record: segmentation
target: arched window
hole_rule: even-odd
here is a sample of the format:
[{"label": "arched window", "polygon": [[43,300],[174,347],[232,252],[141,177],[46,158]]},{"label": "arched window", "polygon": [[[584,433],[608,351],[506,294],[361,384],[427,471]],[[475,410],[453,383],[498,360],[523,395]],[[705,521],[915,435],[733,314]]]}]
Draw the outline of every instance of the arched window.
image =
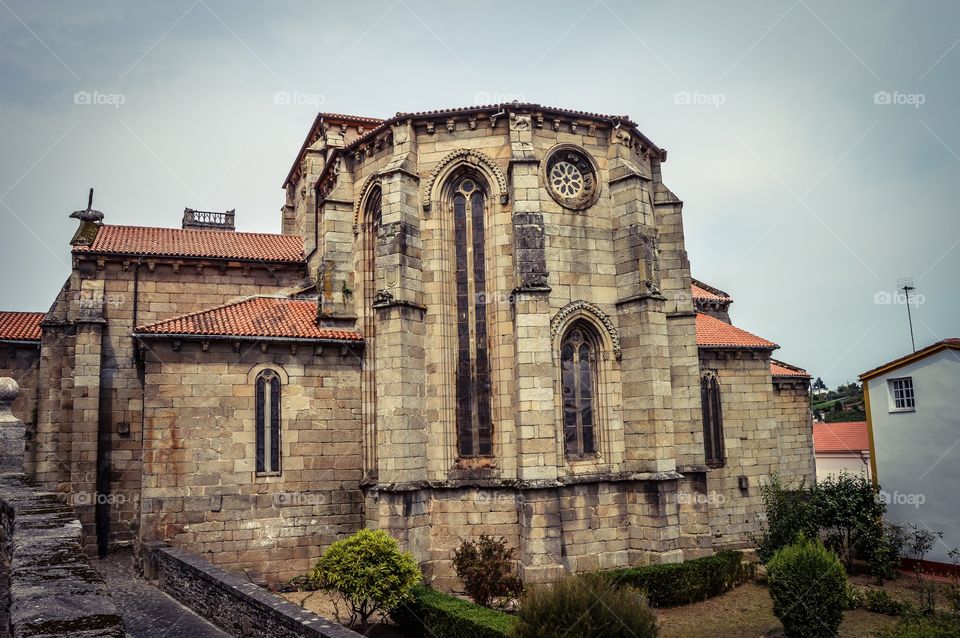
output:
[{"label": "arched window", "polygon": [[461,457],[492,456],[491,382],[487,336],[485,273],[485,242],[484,223],[486,195],[479,181],[469,175],[454,182],[453,198],[455,261],[457,338],[456,391],[456,416],[458,452]]},{"label": "arched window", "polygon": [[594,454],[598,450],[596,430],[597,364],[597,340],[591,328],[583,323],[576,323],[568,331],[561,342],[560,351],[564,434],[566,455],[573,457]]},{"label": "arched window", "polygon": [[364,353],[361,381],[362,397],[363,403],[361,412],[364,431],[364,469],[369,477],[376,472],[377,463],[376,407],[377,397],[375,370],[375,311],[373,307],[377,282],[376,277],[378,236],[382,221],[382,192],[379,186],[375,186],[370,192],[364,206],[361,232],[362,254],[361,274],[363,307],[361,311],[363,333],[366,345]]},{"label": "arched window", "polygon": [[708,372],[701,377],[701,397],[705,455],[706,464],[710,467],[721,467],[725,464],[723,422],[719,381],[714,373]]},{"label": "arched window", "polygon": [[256,377],[255,388],[256,460],[256,473],[261,474],[280,474],[280,443],[281,383],[279,375],[273,370],[267,369],[260,372]]}]

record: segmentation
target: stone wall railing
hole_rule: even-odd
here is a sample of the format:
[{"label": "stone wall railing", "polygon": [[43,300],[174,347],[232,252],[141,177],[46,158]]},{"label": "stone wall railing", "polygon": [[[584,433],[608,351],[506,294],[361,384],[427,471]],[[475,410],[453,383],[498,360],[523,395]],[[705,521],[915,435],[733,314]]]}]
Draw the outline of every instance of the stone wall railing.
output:
[{"label": "stone wall railing", "polygon": [[274,595],[255,584],[237,575],[228,572],[184,550],[156,544],[146,547],[145,576],[157,580],[160,589],[233,635],[245,638],[359,638],[361,635],[303,609]]},{"label": "stone wall railing", "polygon": [[0,634],[20,638],[41,638],[65,636],[82,636],[90,638],[123,638],[125,633],[122,619],[100,575],[92,567],[83,551],[81,525],[73,511],[52,493],[41,491],[28,483],[23,474],[24,424],[10,413],[10,408],[19,393],[14,379],[0,377],[0,575],[8,592],[7,606],[0,615],[8,626],[0,629]]}]

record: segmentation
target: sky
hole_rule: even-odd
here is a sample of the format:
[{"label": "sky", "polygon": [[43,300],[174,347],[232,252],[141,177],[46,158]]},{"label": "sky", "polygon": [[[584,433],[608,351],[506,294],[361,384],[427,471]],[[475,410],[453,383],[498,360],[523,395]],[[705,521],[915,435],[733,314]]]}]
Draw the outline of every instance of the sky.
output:
[{"label": "sky", "polygon": [[956,202],[960,201],[960,3],[949,1],[849,1],[789,0],[648,2],[604,0],[476,3],[409,0],[334,2],[171,0],[161,3],[0,0],[0,308],[46,311],[70,270],[69,241],[77,225],[68,213],[86,206],[87,188],[96,187],[95,208],[105,213],[107,223],[179,227],[184,206],[202,210],[237,209],[237,230],[279,232],[284,180],[317,110],[383,117],[402,112],[518,100],[631,117],[654,143],[669,151],[663,181],[683,200],[686,244],[694,276],[733,295],[733,322],[781,345],[774,357],[802,366],[832,387],[911,350],[906,306],[896,297],[897,280],[912,276],[916,290],[911,309],[917,348],[960,333],[960,220]]}]

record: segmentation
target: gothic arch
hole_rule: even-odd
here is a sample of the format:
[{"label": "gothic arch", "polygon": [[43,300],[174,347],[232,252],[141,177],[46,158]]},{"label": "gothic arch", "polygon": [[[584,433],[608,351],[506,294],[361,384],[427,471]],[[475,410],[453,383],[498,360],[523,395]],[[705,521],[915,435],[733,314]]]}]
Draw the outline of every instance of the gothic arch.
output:
[{"label": "gothic arch", "polygon": [[353,229],[354,235],[359,234],[360,222],[360,213],[365,207],[370,194],[374,189],[380,187],[381,183],[381,176],[379,172],[374,172],[365,179],[360,190],[360,196],[355,198],[354,207],[354,214]]},{"label": "gothic arch", "polygon": [[608,346],[614,354],[616,359],[620,360],[622,356],[619,333],[608,316],[597,306],[584,300],[576,300],[563,307],[554,317],[551,322],[551,339],[555,344],[559,336],[564,334],[568,326],[578,319],[583,318],[595,326],[602,339],[609,341]]},{"label": "gothic arch", "polygon": [[430,210],[433,202],[440,200],[440,189],[454,171],[463,166],[468,166],[484,175],[491,191],[490,196],[499,198],[501,204],[505,204],[508,200],[506,179],[502,171],[491,159],[481,152],[470,149],[461,149],[451,153],[438,162],[425,184],[422,193],[422,202],[424,210]]},{"label": "gothic arch", "polygon": [[280,379],[281,383],[285,388],[289,383],[289,376],[285,369],[279,365],[271,363],[261,363],[253,366],[247,373],[247,381],[251,384],[255,382],[259,374],[265,370],[270,370],[276,373]]}]

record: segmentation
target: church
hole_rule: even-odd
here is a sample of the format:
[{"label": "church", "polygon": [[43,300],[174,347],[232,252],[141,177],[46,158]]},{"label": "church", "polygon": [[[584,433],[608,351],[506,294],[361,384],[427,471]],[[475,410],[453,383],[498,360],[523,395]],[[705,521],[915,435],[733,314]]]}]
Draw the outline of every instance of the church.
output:
[{"label": "church", "polygon": [[364,527],[385,529],[413,553],[437,588],[457,588],[450,561],[459,542],[484,534],[502,536],[517,552],[521,576],[528,583],[546,582],[562,573],[683,560],[750,543],[761,508],[759,487],[775,471],[792,481],[815,476],[807,372],[771,358],[778,345],[731,324],[729,294],[693,277],[684,242],[682,202],[662,181],[667,152],[645,136],[631,118],[515,103],[399,114],[387,119],[324,113],[317,115],[285,178],[280,235],[236,232],[236,212],[184,211],[180,227],[118,226],[90,207],[75,214],[71,272],[47,313],[0,313],[0,376],[13,376],[22,388],[13,412],[28,425],[27,472],[37,483],[60,494],[79,514],[89,552],[163,541],[231,570],[257,572],[273,583],[305,573],[329,544]]}]

